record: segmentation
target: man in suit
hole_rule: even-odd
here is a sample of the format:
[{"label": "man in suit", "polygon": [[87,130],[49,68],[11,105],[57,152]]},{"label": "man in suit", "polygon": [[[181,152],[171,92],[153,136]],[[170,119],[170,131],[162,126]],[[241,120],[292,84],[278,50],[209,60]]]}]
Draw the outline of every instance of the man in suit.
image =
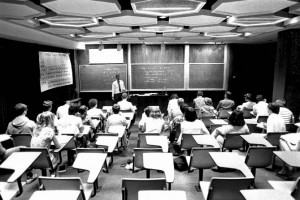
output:
[{"label": "man in suit", "polygon": [[112,84],[112,100],[116,103],[122,100],[122,92],[125,92],[126,91],[124,82],[121,80],[120,79],[120,75],[118,74],[116,75],[116,79]]}]

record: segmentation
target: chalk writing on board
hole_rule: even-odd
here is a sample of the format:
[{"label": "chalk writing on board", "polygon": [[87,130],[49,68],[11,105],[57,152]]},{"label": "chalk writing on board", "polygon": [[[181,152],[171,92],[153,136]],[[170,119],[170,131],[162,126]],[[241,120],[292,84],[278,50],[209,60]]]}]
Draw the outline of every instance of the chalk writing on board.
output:
[{"label": "chalk writing on board", "polygon": [[64,53],[44,52],[39,52],[40,75],[40,77],[41,92],[54,88],[73,84],[72,70],[69,55]]}]

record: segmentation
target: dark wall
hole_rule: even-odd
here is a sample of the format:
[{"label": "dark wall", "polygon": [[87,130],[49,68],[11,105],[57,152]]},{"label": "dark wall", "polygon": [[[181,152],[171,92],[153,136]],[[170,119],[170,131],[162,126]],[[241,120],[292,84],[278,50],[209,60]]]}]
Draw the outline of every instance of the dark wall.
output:
[{"label": "dark wall", "polygon": [[[64,100],[76,97],[75,88],[75,84],[69,86],[66,86],[49,90],[42,93],[40,92],[39,59],[38,52],[41,51],[69,53],[72,66],[74,71],[74,51],[70,50],[39,45],[27,43],[18,42],[4,39],[0,39],[0,55],[1,59],[0,66],[1,67],[0,80],[0,132],[5,132],[8,122],[14,118],[13,112],[13,108],[16,103],[23,103],[28,105],[29,110],[27,115],[30,119],[35,120],[37,114],[41,112],[40,106],[41,106],[43,100],[48,99],[54,101],[53,110],[54,112],[58,106],[62,104]],[[74,72],[73,76],[75,76]]]}]

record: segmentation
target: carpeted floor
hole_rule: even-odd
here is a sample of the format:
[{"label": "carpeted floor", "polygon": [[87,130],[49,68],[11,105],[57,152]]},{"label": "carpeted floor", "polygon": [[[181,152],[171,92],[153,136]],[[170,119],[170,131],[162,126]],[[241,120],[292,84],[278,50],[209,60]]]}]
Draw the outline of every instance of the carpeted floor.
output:
[{"label": "carpeted floor", "polygon": [[[140,171],[136,173],[131,173],[133,172],[124,168],[126,167],[121,167],[122,163],[127,163],[128,159],[132,159],[132,152],[133,148],[137,146],[137,142],[138,127],[137,129],[138,119],[135,124],[131,128],[131,133],[128,150],[122,150],[119,154],[115,153],[114,156],[114,161],[112,165],[109,169],[109,173],[105,173],[101,172],[98,179],[99,181],[99,190],[96,195],[96,196],[91,199],[98,200],[122,200],[121,186],[122,178],[146,178],[146,171]],[[186,172],[188,171],[180,172],[175,170],[175,180],[172,186],[172,190],[182,190],[186,191],[187,197],[188,200],[202,200],[203,198],[202,193],[196,191],[195,187],[198,181],[198,171],[196,170],[191,173]],[[256,184],[256,188],[270,188],[272,187],[268,184],[268,180],[283,180],[272,172],[268,171],[264,169],[257,169],[256,178],[255,180]],[[29,199],[33,192],[38,189],[38,181],[25,185],[23,194],[19,197],[14,199],[19,200],[25,200]],[[213,177],[218,177],[239,176],[240,174],[235,172],[225,173],[217,173],[209,169],[204,171],[204,180],[209,181]],[[86,183],[88,172],[78,173],[78,171],[69,166],[65,172],[59,174],[59,176],[64,176],[81,177],[82,181]],[[153,170],[151,170],[151,177],[164,177],[164,174]],[[291,176],[291,179],[294,180],[299,176],[299,171]],[[240,152],[238,153],[245,154],[244,152]],[[35,171],[39,174],[38,170]]]}]

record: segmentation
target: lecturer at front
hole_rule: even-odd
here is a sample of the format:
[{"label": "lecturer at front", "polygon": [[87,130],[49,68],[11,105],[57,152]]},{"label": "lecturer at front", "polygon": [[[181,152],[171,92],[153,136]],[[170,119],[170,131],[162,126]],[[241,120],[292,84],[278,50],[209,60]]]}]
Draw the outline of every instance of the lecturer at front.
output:
[{"label": "lecturer at front", "polygon": [[112,100],[117,103],[118,102],[122,100],[122,92],[125,92],[126,91],[124,83],[121,79],[120,81],[120,76],[118,73],[115,77],[116,79],[112,84]]}]

